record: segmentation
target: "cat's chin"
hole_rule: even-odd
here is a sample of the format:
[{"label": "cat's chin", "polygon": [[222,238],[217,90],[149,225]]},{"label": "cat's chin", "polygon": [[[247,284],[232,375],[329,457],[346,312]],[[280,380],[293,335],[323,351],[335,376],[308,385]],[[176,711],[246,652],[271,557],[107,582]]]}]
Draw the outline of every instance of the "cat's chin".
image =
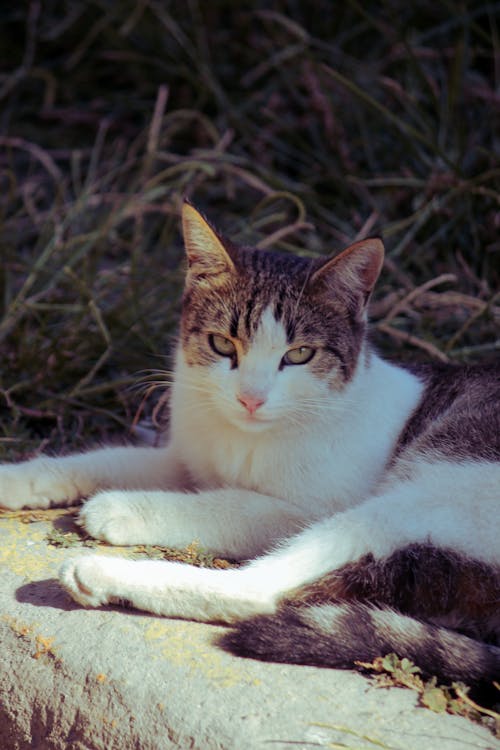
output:
[{"label": "cat's chin", "polygon": [[236,427],[243,432],[256,433],[263,432],[270,429],[277,424],[277,420],[269,418],[259,417],[254,417],[243,415],[226,415],[226,417],[233,427]]}]

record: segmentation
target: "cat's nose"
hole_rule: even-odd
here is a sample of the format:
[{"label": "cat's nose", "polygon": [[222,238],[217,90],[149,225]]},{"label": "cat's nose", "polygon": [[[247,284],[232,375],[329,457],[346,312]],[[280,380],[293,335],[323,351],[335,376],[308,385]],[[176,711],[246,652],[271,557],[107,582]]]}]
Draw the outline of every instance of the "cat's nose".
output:
[{"label": "cat's nose", "polygon": [[252,416],[265,402],[265,398],[255,395],[251,394],[238,394],[237,399],[245,408]]}]

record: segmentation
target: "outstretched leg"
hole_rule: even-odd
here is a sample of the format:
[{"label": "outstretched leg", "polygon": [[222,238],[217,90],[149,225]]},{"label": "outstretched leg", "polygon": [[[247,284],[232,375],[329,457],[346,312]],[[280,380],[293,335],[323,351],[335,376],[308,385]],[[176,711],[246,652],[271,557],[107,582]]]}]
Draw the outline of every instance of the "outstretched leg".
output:
[{"label": "outstretched leg", "polygon": [[[488,474],[488,466],[465,466],[453,467],[455,478],[453,504],[449,501],[450,487],[438,481],[440,476],[430,468],[427,482],[402,482],[383,495],[373,497],[361,505],[313,525],[269,553],[236,570],[206,570],[167,562],[122,560],[95,555],[79,558],[64,565],[61,575],[63,584],[76,600],[89,607],[125,598],[135,607],[167,616],[230,622],[252,615],[274,612],[283,596],[368,553],[380,559],[411,543],[429,543],[441,548],[449,547],[464,555],[488,562],[493,561],[497,547],[497,531],[491,521],[497,509],[497,475]],[[470,502],[473,491],[482,483],[481,514]],[[442,466],[439,471],[448,473],[450,467]]]},{"label": "outstretched leg", "polygon": [[24,508],[43,508],[72,505],[100,490],[111,487],[129,489],[185,488],[188,481],[187,473],[171,450],[166,448],[113,447],[57,458],[44,456],[28,461],[0,466],[0,507],[12,510]]},{"label": "outstretched leg", "polygon": [[236,560],[249,559],[262,554],[284,538],[295,533],[307,523],[303,511],[287,501],[246,490],[213,489],[196,493],[127,491],[110,490],[100,493],[85,503],[80,514],[81,523],[90,535],[116,545],[146,544],[182,548],[196,540],[208,551]]}]

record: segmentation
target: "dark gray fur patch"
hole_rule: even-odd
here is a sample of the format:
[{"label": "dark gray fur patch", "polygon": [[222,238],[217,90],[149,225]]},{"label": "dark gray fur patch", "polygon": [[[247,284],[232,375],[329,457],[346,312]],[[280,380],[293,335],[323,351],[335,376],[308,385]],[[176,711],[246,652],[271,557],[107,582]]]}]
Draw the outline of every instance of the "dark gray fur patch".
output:
[{"label": "dark gray fur patch", "polygon": [[448,549],[437,548],[430,544],[413,544],[397,550],[387,558],[376,560],[371,553],[354,562],[350,563],[289,595],[288,599],[295,607],[328,602],[357,600],[380,606],[389,607],[416,618],[436,621],[454,628],[466,635],[500,645],[500,568],[473,560]]},{"label": "dark gray fur patch", "polygon": [[407,367],[426,384],[418,407],[412,414],[399,438],[393,459],[404,458],[409,454],[428,454],[447,458],[464,459],[473,458],[495,461],[500,460],[500,376],[498,365],[484,364],[473,366],[459,366],[435,363],[426,365],[413,365]]}]

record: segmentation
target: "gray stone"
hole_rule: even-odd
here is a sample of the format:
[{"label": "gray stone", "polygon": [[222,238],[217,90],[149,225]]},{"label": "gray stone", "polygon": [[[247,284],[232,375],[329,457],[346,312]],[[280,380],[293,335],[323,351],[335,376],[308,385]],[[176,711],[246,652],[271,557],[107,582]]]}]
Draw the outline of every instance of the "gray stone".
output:
[{"label": "gray stone", "polygon": [[[119,608],[84,610],[72,602],[56,581],[57,570],[64,559],[83,550],[51,547],[46,540],[58,513],[49,511],[37,523],[23,523],[19,514],[0,516],[0,562],[2,566],[0,593],[0,746],[4,750],[35,748],[42,750],[163,750],[169,748],[205,750],[244,750],[328,747],[364,748],[385,747],[395,750],[447,750],[500,749],[500,744],[486,729],[462,718],[419,708],[413,691],[400,689],[380,690],[359,673],[263,663],[235,658],[219,649],[214,641],[224,628],[195,623],[169,620]],[[106,549],[103,554],[124,554],[124,550]]]}]

